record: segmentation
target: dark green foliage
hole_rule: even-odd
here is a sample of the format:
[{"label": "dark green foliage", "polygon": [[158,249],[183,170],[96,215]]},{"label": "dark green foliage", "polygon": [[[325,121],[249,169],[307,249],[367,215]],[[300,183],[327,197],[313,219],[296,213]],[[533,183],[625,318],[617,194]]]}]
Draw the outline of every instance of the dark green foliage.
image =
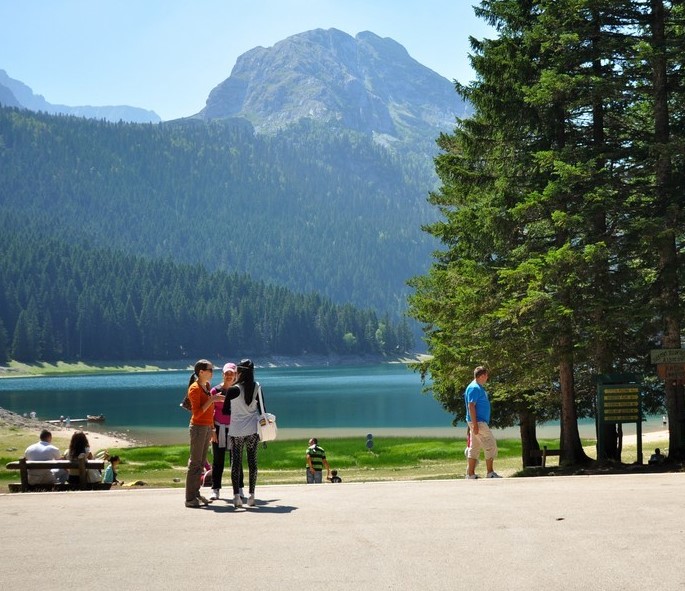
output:
[{"label": "dark green foliage", "polygon": [[[14,215],[28,240],[38,235],[62,238],[65,242],[111,247],[134,254],[204,265],[207,269],[249,274],[253,278],[304,292],[316,291],[339,303],[368,306],[399,319],[405,307],[406,279],[425,269],[433,241],[420,232],[420,225],[431,218],[424,197],[435,181],[430,165],[430,154],[394,156],[364,135],[304,121],[271,137],[256,136],[248,122],[237,119],[210,123],[188,120],[152,125],[114,124],[70,117],[57,117],[4,108],[0,109],[0,216]],[[86,300],[98,294],[85,293]],[[162,300],[160,306],[174,305]]]},{"label": "dark green foliage", "polygon": [[[252,355],[344,354],[374,355],[397,354],[397,346],[412,347],[405,324],[397,326],[387,318],[379,319],[374,311],[338,305],[317,294],[296,294],[282,287],[264,284],[239,273],[210,272],[203,266],[150,260],[114,251],[69,244],[45,237],[27,240],[24,232],[6,218],[0,222],[0,301],[8,303],[0,309],[0,358],[8,346],[3,346],[3,325],[12,335],[11,357],[20,361],[87,359],[93,360],[162,359]],[[353,345],[344,337],[348,334],[354,335]],[[376,337],[377,331],[383,332],[383,340]]]},{"label": "dark green foliage", "polygon": [[[542,419],[559,412],[562,425],[562,461],[575,464],[586,460],[577,431],[577,416],[593,413],[594,384],[591,376],[603,373],[655,373],[647,358],[650,347],[679,348],[682,340],[683,157],[685,87],[681,70],[685,53],[682,4],[662,0],[483,0],[476,12],[497,29],[497,38],[473,42],[476,82],[458,91],[474,105],[474,117],[460,122],[453,135],[440,137],[441,154],[436,161],[442,187],[430,197],[444,218],[426,228],[444,245],[428,275],[413,280],[412,314],[424,323],[432,359],[420,368],[431,373],[436,396],[459,416],[464,416],[460,395],[475,364],[486,363],[493,369],[495,406],[501,404],[503,416],[494,415],[496,423]],[[682,442],[680,416],[668,409],[672,439]],[[670,452],[677,456],[685,452],[672,446]]]},{"label": "dark green foliage", "polygon": [[10,358],[10,353],[8,337],[1,317],[0,320],[0,364],[5,364]]}]

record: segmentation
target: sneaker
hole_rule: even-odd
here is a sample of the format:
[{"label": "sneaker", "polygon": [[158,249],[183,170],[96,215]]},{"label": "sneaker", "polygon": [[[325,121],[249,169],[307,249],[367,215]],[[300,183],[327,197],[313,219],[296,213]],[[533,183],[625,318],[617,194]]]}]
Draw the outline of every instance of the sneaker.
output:
[{"label": "sneaker", "polygon": [[201,506],[199,500],[197,499],[193,499],[193,500],[185,502],[185,506],[189,508],[198,508]]},{"label": "sneaker", "polygon": [[240,495],[234,495],[233,503],[236,508],[244,506],[241,498]]},{"label": "sneaker", "polygon": [[478,475],[474,474],[471,475],[467,474],[466,473],[465,479],[477,479],[479,478]]},{"label": "sneaker", "polygon": [[247,505],[250,506],[255,506],[255,498],[254,494],[251,494],[248,499],[247,501]]},{"label": "sneaker", "polygon": [[219,489],[213,489],[212,492],[212,494],[209,499],[211,501],[218,500],[220,497],[220,493]]},{"label": "sneaker", "polygon": [[500,478],[502,477],[495,472],[493,471],[487,473],[486,478]]},{"label": "sneaker", "polygon": [[211,504],[210,503],[210,502],[207,498],[203,496],[198,494],[197,499],[199,502],[205,505]]}]

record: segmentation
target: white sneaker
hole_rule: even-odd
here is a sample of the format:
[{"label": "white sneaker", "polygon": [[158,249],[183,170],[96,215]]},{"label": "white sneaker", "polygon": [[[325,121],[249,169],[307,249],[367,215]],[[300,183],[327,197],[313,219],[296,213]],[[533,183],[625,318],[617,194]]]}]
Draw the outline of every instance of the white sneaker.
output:
[{"label": "white sneaker", "polygon": [[236,508],[238,507],[242,507],[243,505],[242,499],[241,499],[240,495],[234,495],[233,503]]},{"label": "white sneaker", "polygon": [[212,491],[212,495],[208,498],[211,500],[218,500],[220,497],[220,493],[219,489],[213,489]]},{"label": "white sneaker", "polygon": [[254,494],[251,494],[248,499],[247,501],[247,505],[250,506],[255,506],[255,498]]},{"label": "white sneaker", "polygon": [[471,474],[473,475],[466,474],[465,479],[476,479],[480,478],[475,474]]},{"label": "white sneaker", "polygon": [[495,472],[493,471],[487,473],[486,478],[500,478],[502,477]]}]

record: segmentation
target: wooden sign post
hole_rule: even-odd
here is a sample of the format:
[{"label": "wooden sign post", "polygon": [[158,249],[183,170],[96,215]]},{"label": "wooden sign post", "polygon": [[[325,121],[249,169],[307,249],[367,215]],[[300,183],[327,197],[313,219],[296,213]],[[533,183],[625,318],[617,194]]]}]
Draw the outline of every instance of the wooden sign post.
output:
[{"label": "wooden sign post", "polygon": [[669,437],[674,437],[671,427],[676,421],[680,423],[679,428],[675,429],[676,438],[678,433],[682,444],[685,437],[685,349],[658,349],[650,351],[651,362],[657,366],[657,375],[665,382],[669,383],[673,386],[675,393],[675,405],[668,405]]}]

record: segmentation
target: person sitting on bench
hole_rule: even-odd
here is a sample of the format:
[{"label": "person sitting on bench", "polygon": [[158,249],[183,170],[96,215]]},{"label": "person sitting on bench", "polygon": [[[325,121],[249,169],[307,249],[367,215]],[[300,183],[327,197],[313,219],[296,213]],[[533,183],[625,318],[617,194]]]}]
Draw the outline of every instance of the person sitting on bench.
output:
[{"label": "person sitting on bench", "polygon": [[[77,460],[83,453],[87,460],[92,460],[93,457],[87,437],[83,431],[76,431],[72,436],[68,450],[65,455],[65,459],[70,460]],[[101,481],[102,475],[99,470],[93,469],[87,469],[87,481],[90,483],[96,483]],[[68,481],[70,485],[75,485],[80,483],[80,477],[78,469],[69,469]]]},{"label": "person sitting on bench", "polygon": [[[44,428],[40,433],[38,442],[31,445],[25,451],[25,458],[30,461],[49,461],[62,459],[62,455],[57,447],[52,444],[52,433]],[[38,485],[42,484],[51,485],[66,480],[67,476],[66,471],[62,469],[31,470],[28,474],[28,482],[32,485]]]}]

